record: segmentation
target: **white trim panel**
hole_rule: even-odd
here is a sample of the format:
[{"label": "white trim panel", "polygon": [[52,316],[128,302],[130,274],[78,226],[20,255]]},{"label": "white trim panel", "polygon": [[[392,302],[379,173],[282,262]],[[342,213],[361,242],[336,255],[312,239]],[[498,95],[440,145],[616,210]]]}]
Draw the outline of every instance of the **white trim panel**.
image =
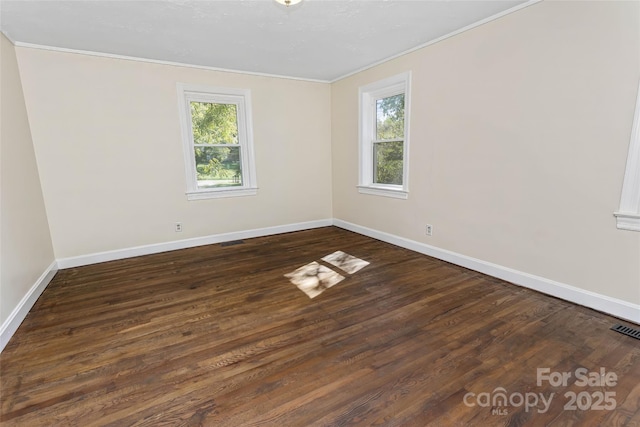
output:
[{"label": "white trim panel", "polygon": [[330,226],[333,224],[331,219],[320,220],[241,231],[225,233],[170,242],[141,246],[72,257],[64,258],[58,260],[58,268],[63,269],[70,268],[99,263],[170,251],[236,240],[252,238]]},{"label": "white trim panel", "polygon": [[632,231],[640,231],[640,82],[639,84],[636,103],[629,148],[621,196],[620,207],[618,211],[614,213],[617,221],[617,228]]},{"label": "white trim panel", "polygon": [[250,196],[257,195],[258,191],[257,187],[253,188],[242,188],[235,190],[201,191],[197,191],[189,192],[185,193],[188,201],[198,200],[202,200],[216,198],[235,197]]},{"label": "white trim panel", "polygon": [[402,199],[408,199],[408,192],[403,190],[399,190],[380,187],[373,186],[369,186],[357,185],[359,193],[364,194],[383,196],[388,197]]},{"label": "white trim panel", "polygon": [[640,214],[626,213],[619,212],[615,212],[614,215],[616,218],[617,224],[617,228],[620,229],[632,231],[640,231]]},{"label": "white trim panel", "polygon": [[640,305],[596,293],[534,275],[509,268],[422,243],[340,220],[334,219],[335,226],[389,243],[476,271],[528,288],[580,305],[600,311],[635,323],[640,325]]},{"label": "white trim panel", "polygon": [[0,327],[0,353],[14,334],[29,312],[37,300],[55,275],[58,269],[57,261],[54,261],[42,274],[21,300],[5,321]]}]

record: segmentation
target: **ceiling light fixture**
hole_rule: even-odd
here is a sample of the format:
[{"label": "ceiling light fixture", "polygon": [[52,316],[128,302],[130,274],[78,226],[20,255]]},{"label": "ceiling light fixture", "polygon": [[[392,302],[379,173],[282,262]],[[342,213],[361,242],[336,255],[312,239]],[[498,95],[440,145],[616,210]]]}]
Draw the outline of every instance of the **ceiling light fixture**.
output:
[{"label": "ceiling light fixture", "polygon": [[286,6],[288,7],[299,3],[303,0],[275,0],[276,2]]}]

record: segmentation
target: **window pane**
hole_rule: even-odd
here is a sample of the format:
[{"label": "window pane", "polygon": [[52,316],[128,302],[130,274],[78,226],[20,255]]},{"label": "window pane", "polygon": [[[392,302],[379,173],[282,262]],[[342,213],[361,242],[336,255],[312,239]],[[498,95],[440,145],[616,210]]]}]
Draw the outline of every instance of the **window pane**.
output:
[{"label": "window pane", "polygon": [[235,104],[226,104],[202,102],[196,102],[192,101],[190,104],[191,116],[194,144],[238,144],[237,108]]},{"label": "window pane", "polygon": [[198,189],[206,188],[240,186],[242,185],[242,178],[240,160],[240,147],[224,146],[217,146],[213,147],[195,147],[195,153]]},{"label": "window pane", "polygon": [[374,157],[374,182],[380,184],[391,184],[402,185],[403,175],[403,140],[396,142],[386,142],[374,143],[373,147]]},{"label": "window pane", "polygon": [[383,140],[404,139],[404,94],[396,95],[376,100],[376,140]]}]

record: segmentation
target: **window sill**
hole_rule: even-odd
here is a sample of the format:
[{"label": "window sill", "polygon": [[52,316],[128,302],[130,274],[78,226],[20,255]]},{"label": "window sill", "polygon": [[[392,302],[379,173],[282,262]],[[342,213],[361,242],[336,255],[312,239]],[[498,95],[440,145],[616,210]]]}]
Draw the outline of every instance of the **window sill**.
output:
[{"label": "window sill", "polygon": [[632,213],[625,213],[617,212],[613,214],[616,216],[617,224],[618,229],[634,231],[640,231],[640,214]]},{"label": "window sill", "polygon": [[359,193],[364,194],[375,195],[393,198],[402,199],[408,199],[408,192],[404,190],[386,187],[366,186],[358,186]]},{"label": "window sill", "polygon": [[186,193],[188,200],[199,200],[220,198],[248,196],[257,195],[257,188],[242,188],[240,189],[221,190],[201,191],[195,191]]}]

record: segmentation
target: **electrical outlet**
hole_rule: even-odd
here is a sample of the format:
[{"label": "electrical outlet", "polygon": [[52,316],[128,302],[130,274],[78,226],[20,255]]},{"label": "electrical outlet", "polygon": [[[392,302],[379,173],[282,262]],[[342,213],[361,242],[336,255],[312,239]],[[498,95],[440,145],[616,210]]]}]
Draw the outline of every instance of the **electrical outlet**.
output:
[{"label": "electrical outlet", "polygon": [[428,236],[432,236],[433,234],[433,226],[429,224],[427,224],[426,227],[426,235]]},{"label": "electrical outlet", "polygon": [[182,229],[182,223],[180,222],[176,222],[175,225],[175,232],[180,232],[184,231]]}]

